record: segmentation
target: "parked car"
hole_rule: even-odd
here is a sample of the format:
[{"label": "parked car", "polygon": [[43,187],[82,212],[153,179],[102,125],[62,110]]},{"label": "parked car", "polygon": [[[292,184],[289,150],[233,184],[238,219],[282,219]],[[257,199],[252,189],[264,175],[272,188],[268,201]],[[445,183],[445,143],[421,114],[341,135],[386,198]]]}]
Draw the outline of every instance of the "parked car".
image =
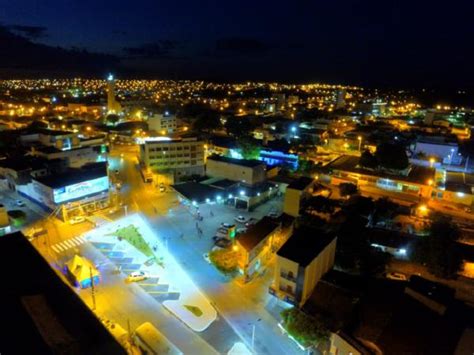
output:
[{"label": "parked car", "polygon": [[249,219],[245,225],[247,227],[251,226],[257,223],[258,220],[257,219],[252,217],[252,218]]},{"label": "parked car", "polygon": [[268,217],[273,218],[277,218],[281,215],[276,212],[269,212],[267,215]]},{"label": "parked car", "polygon": [[215,246],[217,246],[221,248],[226,248],[230,246],[232,242],[229,239],[225,238],[221,238],[215,241]]},{"label": "parked car", "polygon": [[25,204],[22,200],[18,199],[17,201],[16,199],[16,205],[19,207],[24,207],[25,205]]},{"label": "parked car", "polygon": [[246,223],[248,221],[247,218],[243,217],[245,216],[240,215],[236,217],[235,216],[234,220],[239,223]]},{"label": "parked car", "polygon": [[129,282],[136,282],[145,280],[148,278],[148,274],[146,272],[142,271],[134,271],[127,276],[126,281]]},{"label": "parked car", "polygon": [[225,223],[221,223],[221,228],[223,228],[227,229],[231,228],[235,226],[234,224]]},{"label": "parked car", "polygon": [[78,224],[84,222],[86,220],[85,217],[81,216],[75,216],[69,219],[69,224],[74,225],[74,224]]},{"label": "parked car", "polygon": [[211,263],[211,261],[209,257],[209,254],[208,253],[204,253],[203,256],[204,260],[209,263]]},{"label": "parked car", "polygon": [[247,230],[247,228],[245,227],[240,227],[242,228],[237,228],[236,233],[239,234],[245,233]]},{"label": "parked car", "polygon": [[401,273],[395,272],[389,272],[391,273],[386,273],[385,276],[388,279],[400,281],[406,281],[407,279],[406,275]]},{"label": "parked car", "polygon": [[144,262],[144,265],[149,266],[153,265],[155,263],[156,259],[153,257]]},{"label": "parked car", "polygon": [[162,184],[160,184],[159,189],[160,192],[165,192],[165,186]]}]

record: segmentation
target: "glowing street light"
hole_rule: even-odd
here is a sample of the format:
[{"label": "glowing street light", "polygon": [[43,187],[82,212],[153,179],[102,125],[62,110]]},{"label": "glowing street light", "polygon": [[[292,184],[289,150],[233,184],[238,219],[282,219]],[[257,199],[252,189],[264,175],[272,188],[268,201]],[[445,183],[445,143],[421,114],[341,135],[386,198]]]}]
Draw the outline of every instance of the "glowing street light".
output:
[{"label": "glowing street light", "polygon": [[433,158],[431,158],[429,159],[430,167],[434,167],[433,166],[435,162],[435,159]]},{"label": "glowing street light", "polygon": [[361,151],[361,146],[362,138],[363,137],[359,136],[357,138],[359,142],[358,150]]}]

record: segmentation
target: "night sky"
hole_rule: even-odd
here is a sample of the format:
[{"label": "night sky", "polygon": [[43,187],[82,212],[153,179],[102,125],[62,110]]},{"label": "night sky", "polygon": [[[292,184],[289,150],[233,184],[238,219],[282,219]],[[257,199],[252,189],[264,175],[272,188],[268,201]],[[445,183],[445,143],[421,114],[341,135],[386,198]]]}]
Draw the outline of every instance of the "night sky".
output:
[{"label": "night sky", "polygon": [[257,0],[221,1],[185,0],[179,1],[137,0],[0,0],[0,77],[39,75],[46,76],[79,74],[103,76],[111,69],[120,77],[133,77],[243,81],[252,79],[270,81],[301,82],[322,81],[379,86],[464,88],[474,86],[474,1],[428,1],[357,1],[353,0],[313,1],[261,1]]}]

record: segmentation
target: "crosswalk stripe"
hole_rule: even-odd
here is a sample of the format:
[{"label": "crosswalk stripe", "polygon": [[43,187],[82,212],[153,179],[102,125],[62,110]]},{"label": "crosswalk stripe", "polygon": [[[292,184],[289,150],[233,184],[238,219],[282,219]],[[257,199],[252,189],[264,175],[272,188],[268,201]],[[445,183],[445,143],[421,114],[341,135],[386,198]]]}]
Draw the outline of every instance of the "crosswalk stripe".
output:
[{"label": "crosswalk stripe", "polygon": [[74,246],[78,246],[81,244],[79,242],[73,239],[69,240],[69,242],[73,244]]},{"label": "crosswalk stripe", "polygon": [[69,247],[68,248],[74,247],[74,244],[73,244],[68,240],[61,242]]},{"label": "crosswalk stripe", "polygon": [[55,246],[58,250],[59,248],[60,253],[61,252],[63,251],[63,247],[58,243],[59,244],[55,244]]},{"label": "crosswalk stripe", "polygon": [[79,236],[78,236],[74,238],[76,240],[81,244],[85,243],[87,241],[83,238],[85,237]]},{"label": "crosswalk stripe", "polygon": [[53,245],[51,248],[57,253],[60,253],[59,249],[55,246],[57,245]]}]

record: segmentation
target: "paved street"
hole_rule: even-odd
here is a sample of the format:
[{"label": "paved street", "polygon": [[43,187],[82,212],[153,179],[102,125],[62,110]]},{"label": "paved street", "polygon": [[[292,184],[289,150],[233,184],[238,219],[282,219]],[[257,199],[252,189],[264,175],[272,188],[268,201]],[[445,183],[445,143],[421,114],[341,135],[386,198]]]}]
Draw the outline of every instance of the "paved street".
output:
[{"label": "paved street", "polygon": [[[260,218],[271,211],[281,210],[282,200],[275,199],[261,206],[251,213],[238,211],[232,207],[219,205],[200,205],[200,212],[204,220],[197,223],[203,232],[201,239],[197,234],[196,221],[193,217],[193,210],[179,204],[177,194],[169,191],[162,194],[150,184],[144,184],[136,166],[136,151],[129,147],[121,147],[112,152],[113,166],[119,166],[119,179],[124,183],[121,192],[121,200],[131,206],[128,210],[135,210],[139,207],[140,211],[147,217],[153,228],[160,232],[172,253],[191,277],[212,302],[221,315],[226,319],[232,328],[234,334],[227,343],[227,349],[240,336],[250,349],[252,341],[252,329],[255,324],[255,352],[265,354],[297,354],[301,352],[294,343],[280,332],[275,317],[265,308],[274,301],[268,293],[272,275],[272,269],[267,270],[264,276],[248,284],[243,286],[224,277],[211,265],[206,262],[202,255],[210,250],[213,245],[212,238],[221,222],[234,222],[234,217],[239,214]],[[211,325],[209,333],[214,330]]]}]

